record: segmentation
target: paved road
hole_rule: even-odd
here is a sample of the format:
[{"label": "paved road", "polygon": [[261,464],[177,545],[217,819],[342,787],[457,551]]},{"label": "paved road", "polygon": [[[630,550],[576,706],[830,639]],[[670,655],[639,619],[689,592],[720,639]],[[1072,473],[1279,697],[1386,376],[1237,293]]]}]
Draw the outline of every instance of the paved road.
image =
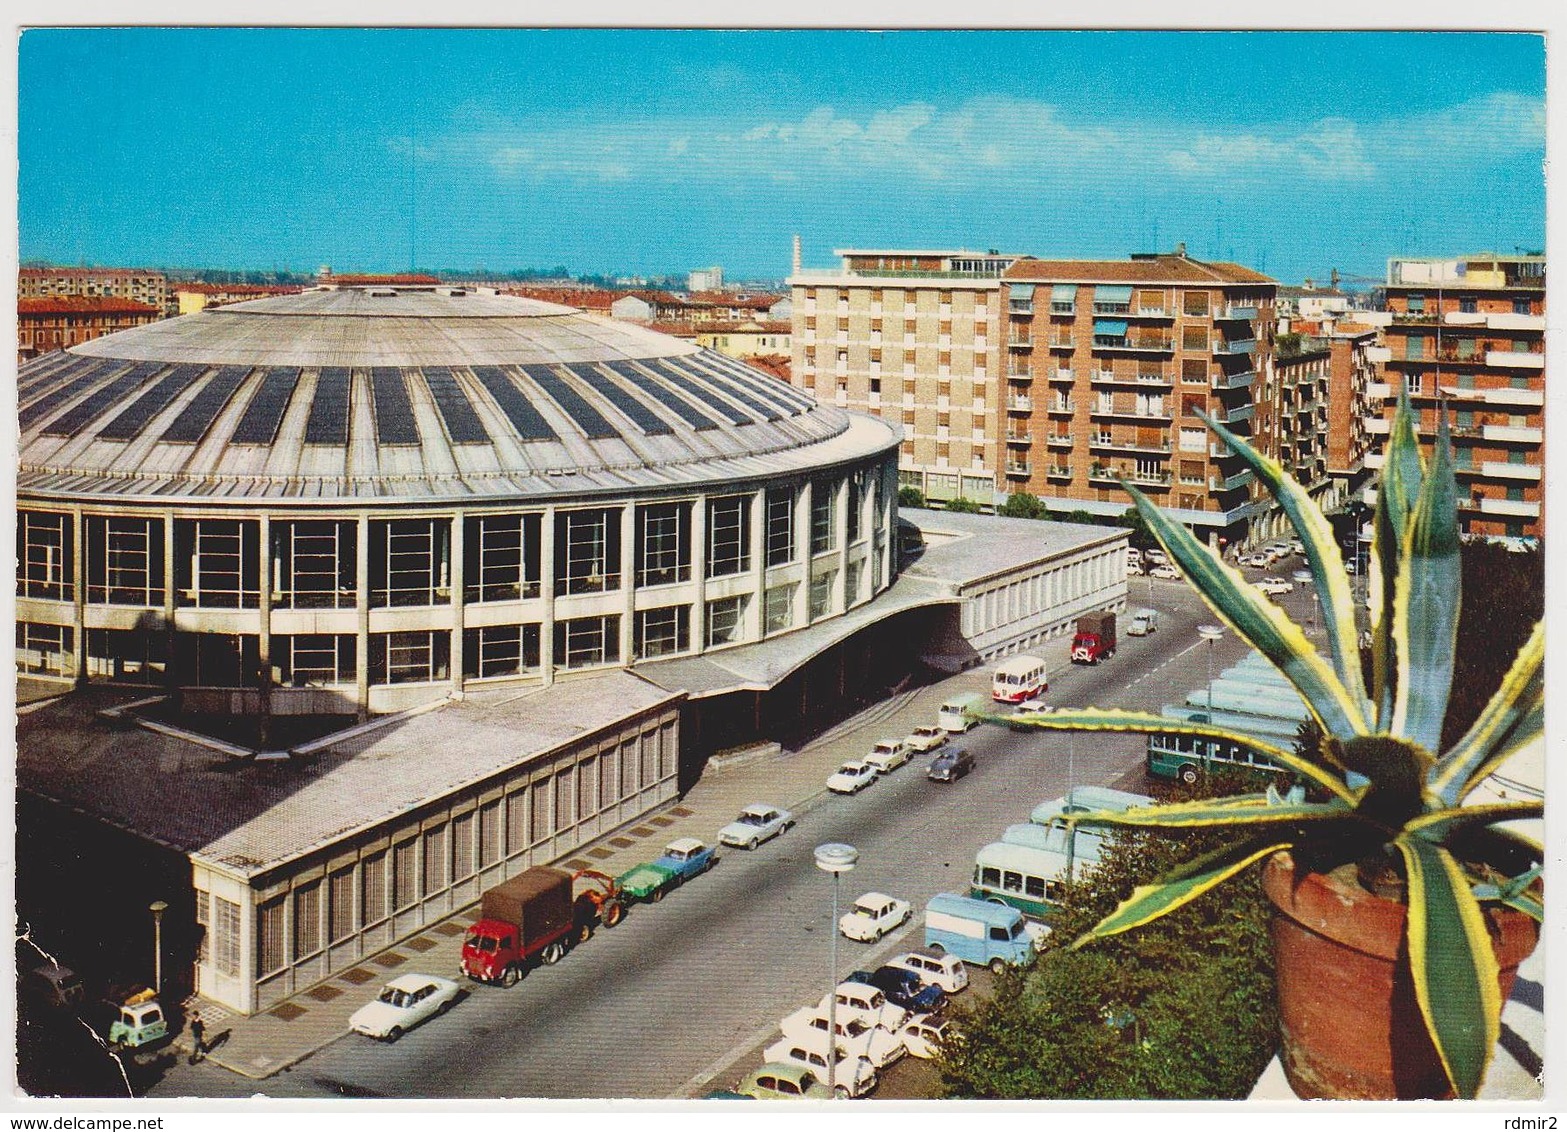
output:
[{"label": "paved road", "polygon": [[[796,828],[752,853],[729,849],[717,869],[658,904],[639,907],[620,928],[602,932],[555,967],[539,969],[511,990],[478,986],[454,1012],[387,1047],[350,1034],[280,1076],[255,1085],[208,1067],[178,1067],[157,1087],[156,1094],[401,1097],[666,1097],[696,1092],[772,1032],[780,1018],[826,993],[831,927],[829,880],[811,863],[814,845],[845,840],[860,848],[860,866],[844,880],[843,901],[876,888],[922,904],[934,893],[964,889],[976,850],[1039,801],[1061,795],[1071,785],[1120,782],[1142,761],[1142,737],[1023,734],[985,725],[961,739],[979,760],[976,772],[951,786],[925,780],[926,755],[853,798],[823,797],[801,814]],[[1193,627],[1208,618],[1184,586],[1155,583],[1161,630],[1149,638],[1123,640],[1116,659],[1097,668],[1065,667],[1052,672],[1050,698],[1058,704],[1157,707],[1203,681],[1206,663]],[[843,974],[903,945],[893,940],[873,947],[840,940],[840,967]],[[988,670],[977,670],[953,681],[952,688],[988,689]],[[861,733],[842,739],[847,757],[880,735]],[[455,946],[431,953],[438,971],[455,967]],[[1130,604],[1143,605],[1145,584],[1137,581]],[[911,923],[906,946],[922,942]]]}]

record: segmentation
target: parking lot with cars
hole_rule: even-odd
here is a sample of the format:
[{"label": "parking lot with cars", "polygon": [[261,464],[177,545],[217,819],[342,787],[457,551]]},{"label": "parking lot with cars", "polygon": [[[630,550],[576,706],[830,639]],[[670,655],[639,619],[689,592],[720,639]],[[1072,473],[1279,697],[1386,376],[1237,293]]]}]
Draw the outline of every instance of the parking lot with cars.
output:
[{"label": "parking lot with cars", "polygon": [[[422,1024],[391,1045],[350,1034],[325,1043],[289,1070],[256,1082],[209,1065],[176,1068],[158,1088],[165,1095],[404,1096],[668,1097],[731,1089],[761,1064],[760,1052],[783,1038],[780,1021],[823,1000],[832,923],[829,880],[812,862],[813,846],[840,840],[860,849],[859,865],[844,879],[847,898],[875,892],[910,904],[911,917],[873,943],[839,938],[839,977],[870,973],[924,948],[924,907],[937,893],[966,893],[976,851],[1010,823],[1028,820],[1030,807],[1076,784],[1142,784],[1143,747],[1139,736],[1068,736],[982,725],[954,738],[935,732],[936,709],[958,695],[976,693],[988,706],[991,672],[987,665],[880,705],[802,749],[756,763],[711,771],[675,809],[657,843],[620,852],[601,867],[619,876],[683,836],[720,849],[721,866],[679,887],[678,896],[630,906],[623,923],[511,987],[475,985],[447,1016]],[[1208,616],[1184,586],[1140,579],[1133,583],[1132,602],[1150,601],[1162,615],[1158,634],[1122,641],[1116,656],[1096,666],[1072,666],[1060,640],[1046,646],[1050,670],[1049,706],[1111,703],[1155,710],[1201,682],[1203,663],[1194,627]],[[825,790],[825,778],[846,761],[865,761],[882,739],[924,748],[858,793],[840,796]],[[973,774],[937,784],[927,778],[938,748],[960,747],[974,758]],[[898,1096],[924,1063],[911,1047],[882,1075],[875,1096]],[[429,932],[435,947],[417,957],[426,970],[454,972],[458,939]],[[245,1021],[255,1032],[270,1024],[279,1044],[304,1030],[263,1018]],[[230,1049],[235,1062],[255,1049],[253,1038],[237,1033]],[[970,967],[971,991],[983,993],[987,969]],[[650,1016],[673,1020],[657,1027],[627,1022]],[[350,1001],[361,1005],[371,993],[367,987]]]}]

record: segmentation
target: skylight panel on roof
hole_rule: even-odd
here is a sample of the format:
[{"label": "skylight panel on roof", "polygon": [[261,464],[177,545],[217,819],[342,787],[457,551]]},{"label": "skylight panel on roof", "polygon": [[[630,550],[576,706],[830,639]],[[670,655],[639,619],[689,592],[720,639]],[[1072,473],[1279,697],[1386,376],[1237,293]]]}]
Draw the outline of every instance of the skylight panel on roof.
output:
[{"label": "skylight panel on roof", "polygon": [[344,446],[348,443],[350,414],[351,374],[349,367],[323,367],[319,372],[305,431],[304,443],[308,445]]},{"label": "skylight panel on roof", "polygon": [[604,362],[613,372],[624,378],[636,388],[648,394],[697,430],[709,430],[719,427],[715,421],[671,389],[660,380],[641,371],[628,362],[620,361]]},{"label": "skylight panel on roof", "polygon": [[165,368],[166,362],[139,362],[131,370],[95,391],[52,422],[43,431],[46,436],[73,436],[80,432],[97,417],[138,392],[143,382],[150,376]]},{"label": "skylight panel on roof", "polygon": [[600,372],[590,363],[569,364],[567,368],[627,416],[647,435],[666,435],[672,432],[671,426],[618,384]]},{"label": "skylight panel on roof", "polygon": [[789,415],[794,415],[813,407],[814,403],[787,385],[755,370],[720,352],[704,349],[698,356],[703,362],[720,369],[731,375],[744,386]]},{"label": "skylight panel on roof", "polygon": [[224,366],[201,388],[160,437],[162,441],[193,443],[200,441],[251,371],[250,366]]},{"label": "skylight panel on roof", "polygon": [[698,382],[682,367],[677,366],[671,358],[661,358],[656,360],[660,368],[666,371],[669,381],[679,389],[720,413],[735,425],[747,425],[755,423],[755,418],[737,408],[711,391],[708,387]]},{"label": "skylight panel on roof", "polygon": [[[111,372],[130,364],[116,359],[82,358],[68,369],[57,374],[44,385],[54,385],[53,389],[19,410],[19,423],[24,428],[66,403]],[[19,394],[19,399],[26,394]]]},{"label": "skylight panel on roof", "polygon": [[209,367],[201,364],[184,364],[174,366],[170,372],[99,431],[100,439],[129,440],[138,435],[157,414],[165,408]]},{"label": "skylight panel on roof", "polygon": [[300,370],[297,366],[265,369],[259,388],[244,411],[230,439],[231,443],[244,444],[269,445],[273,443],[298,381]]},{"label": "skylight panel on roof", "polygon": [[608,439],[617,437],[619,433],[608,420],[550,367],[542,365],[526,365],[521,367],[526,375],[543,389],[562,408],[590,439]]},{"label": "skylight panel on roof", "polygon": [[489,444],[490,438],[464,391],[447,367],[426,367],[422,373],[438,411],[454,444]]},{"label": "skylight panel on roof", "polygon": [[411,402],[401,369],[394,367],[373,367],[371,373],[372,389],[378,445],[418,445],[420,438],[413,416]]},{"label": "skylight panel on roof", "polygon": [[703,359],[690,356],[665,360],[702,379],[738,401],[760,417],[768,421],[780,420],[784,415],[782,411],[765,403],[746,389],[730,375],[715,371],[716,367],[703,364]]},{"label": "skylight panel on roof", "polygon": [[557,435],[511,377],[500,366],[472,366],[472,371],[516,431],[522,441],[549,441],[558,439]]}]

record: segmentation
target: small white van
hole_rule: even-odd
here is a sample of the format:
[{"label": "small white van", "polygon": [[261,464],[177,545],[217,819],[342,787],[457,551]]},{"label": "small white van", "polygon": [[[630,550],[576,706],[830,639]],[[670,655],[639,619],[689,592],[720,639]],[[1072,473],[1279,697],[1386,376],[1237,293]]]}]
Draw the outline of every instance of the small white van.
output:
[{"label": "small white van", "polygon": [[975,714],[986,707],[986,697],[978,693],[962,693],[950,697],[941,704],[938,710],[937,725],[949,733],[964,733],[976,726],[979,720]]},{"label": "small white van", "polygon": [[1157,631],[1158,617],[1157,611],[1150,608],[1143,608],[1134,612],[1126,630],[1128,636],[1142,636],[1151,634]]}]

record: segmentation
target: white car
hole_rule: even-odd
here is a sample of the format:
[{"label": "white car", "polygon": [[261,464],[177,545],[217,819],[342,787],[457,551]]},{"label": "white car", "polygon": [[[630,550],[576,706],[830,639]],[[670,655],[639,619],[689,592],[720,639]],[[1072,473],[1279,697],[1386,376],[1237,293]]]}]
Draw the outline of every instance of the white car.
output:
[{"label": "white car", "polygon": [[[807,1041],[785,1037],[763,1050],[764,1062],[795,1065],[811,1070],[818,1080],[826,1083],[828,1063],[825,1050]],[[840,1048],[835,1066],[835,1095],[840,1098],[862,1097],[874,1090],[879,1081],[875,1067],[866,1059],[848,1057]]]},{"label": "white car", "polygon": [[[838,1046],[844,1056],[867,1059],[879,1072],[900,1060],[908,1051],[900,1035],[890,1033],[878,1027],[869,1026],[859,1019],[845,1019],[840,1017],[837,1021]],[[829,1019],[825,1011],[816,1007],[803,1007],[781,1021],[780,1029],[784,1038],[795,1041],[818,1053],[825,1054]]]},{"label": "white car", "polygon": [[751,849],[791,828],[795,822],[790,811],[762,803],[754,803],[744,808],[736,820],[719,831],[719,839],[722,844]]},{"label": "white car", "polygon": [[1253,583],[1255,588],[1268,595],[1274,596],[1292,592],[1293,584],[1285,579],[1277,577],[1266,577],[1257,582]]},{"label": "white car", "polygon": [[908,1054],[923,1059],[934,1058],[942,1041],[951,1041],[957,1032],[946,1021],[931,1014],[914,1015],[899,1032]]},{"label": "white car", "polygon": [[375,999],[352,1014],[348,1023],[353,1031],[375,1038],[394,1041],[408,1030],[431,1017],[446,1013],[460,994],[460,987],[455,981],[438,976],[410,973],[398,977],[385,984]]},{"label": "white car", "polygon": [[[857,1018],[868,1026],[878,1026],[893,1033],[900,1029],[908,1019],[910,1012],[888,1000],[879,988],[863,983],[845,982],[839,984],[834,993],[836,997],[836,1015],[838,1019]],[[828,1010],[830,996],[823,996],[818,1005],[824,1013]]]},{"label": "white car", "polygon": [[1146,563],[1157,565],[1168,564],[1168,558],[1165,552],[1160,549],[1149,549],[1143,556]]},{"label": "white car", "polygon": [[912,912],[911,903],[877,892],[869,892],[858,898],[850,910],[839,918],[839,930],[847,938],[863,942],[875,942],[910,919]]},{"label": "white car", "polygon": [[829,791],[841,794],[855,794],[876,780],[878,770],[865,761],[849,761],[841,765],[839,769],[826,780],[826,786]]},{"label": "white car", "polygon": [[1241,565],[1257,568],[1265,568],[1271,565],[1273,561],[1273,557],[1264,552],[1255,552],[1240,558]]},{"label": "white car", "polygon": [[1150,577],[1169,580],[1178,580],[1181,576],[1178,570],[1171,565],[1162,563],[1153,567],[1149,572]]},{"label": "white car", "polygon": [[914,972],[925,983],[939,986],[949,995],[954,995],[964,990],[969,984],[969,976],[966,968],[960,959],[949,954],[933,955],[917,951],[902,954],[888,961],[886,965]]},{"label": "white car", "polygon": [[885,774],[909,762],[913,755],[913,750],[904,742],[896,740],[882,740],[877,742],[863,761],[872,767],[879,773]]},{"label": "white car", "polygon": [[944,745],[948,740],[948,734],[944,729],[938,726],[919,726],[903,741],[911,750],[926,753]]}]

